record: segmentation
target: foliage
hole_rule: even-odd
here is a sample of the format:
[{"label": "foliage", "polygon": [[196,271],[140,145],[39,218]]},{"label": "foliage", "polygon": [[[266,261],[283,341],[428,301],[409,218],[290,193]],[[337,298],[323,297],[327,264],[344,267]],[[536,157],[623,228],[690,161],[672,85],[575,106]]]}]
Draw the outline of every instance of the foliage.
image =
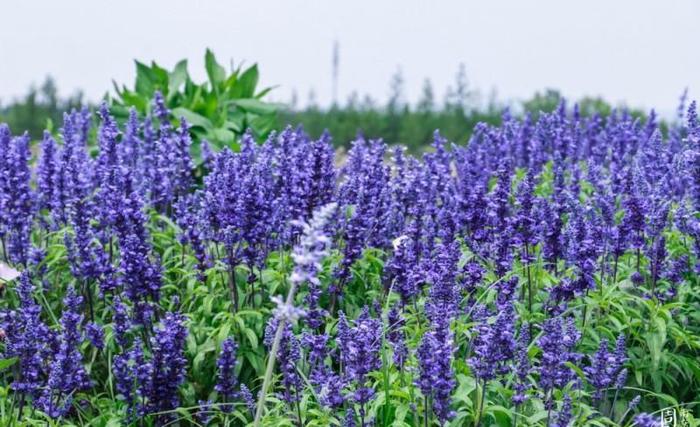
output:
[{"label": "foliage", "polygon": [[150,66],[136,60],[136,79],[133,90],[113,83],[117,95],[111,111],[119,117],[126,118],[129,107],[135,107],[141,115],[150,114],[150,102],[156,91],[162,92],[167,107],[171,109],[175,119],[185,118],[192,127],[193,134],[199,139],[205,139],[220,148],[233,145],[247,129],[251,129],[257,137],[265,138],[276,125],[276,112],[281,106],[263,101],[272,88],[259,89],[259,74],[257,63],[245,68],[241,65],[229,72],[219,63],[211,50],[205,52],[205,67],[208,78],[207,82],[195,83],[191,78],[187,69],[187,60],[180,60],[170,72],[153,62]]}]

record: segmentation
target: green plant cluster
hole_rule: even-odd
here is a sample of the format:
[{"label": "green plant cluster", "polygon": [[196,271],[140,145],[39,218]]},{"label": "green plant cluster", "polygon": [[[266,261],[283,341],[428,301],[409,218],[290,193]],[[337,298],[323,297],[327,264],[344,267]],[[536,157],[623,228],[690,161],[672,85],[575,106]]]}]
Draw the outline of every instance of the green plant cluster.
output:
[{"label": "green plant cluster", "polygon": [[134,107],[139,114],[146,115],[150,113],[152,99],[156,91],[160,91],[164,97],[166,105],[171,110],[174,117],[185,119],[191,127],[192,134],[199,140],[205,140],[220,148],[235,145],[242,134],[249,129],[259,138],[265,138],[273,128],[277,126],[277,112],[281,106],[262,101],[272,88],[259,89],[259,72],[256,64],[246,68],[240,65],[229,71],[219,63],[211,51],[207,50],[205,56],[205,67],[208,81],[200,83],[193,82],[187,69],[187,60],[180,60],[170,72],[153,61],[150,66],[136,60],[136,79],[133,89],[113,83],[116,96],[112,105],[112,111],[117,117],[126,118],[130,108]]}]

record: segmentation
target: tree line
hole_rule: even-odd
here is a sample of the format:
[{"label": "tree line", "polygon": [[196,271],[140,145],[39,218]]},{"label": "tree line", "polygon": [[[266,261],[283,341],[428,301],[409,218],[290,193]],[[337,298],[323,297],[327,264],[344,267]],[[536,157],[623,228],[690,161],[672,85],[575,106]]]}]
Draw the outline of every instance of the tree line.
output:
[{"label": "tree line", "polygon": [[[439,100],[430,80],[425,79],[419,100],[413,104],[406,101],[404,87],[405,82],[400,71],[393,76],[390,82],[388,101],[382,103],[368,95],[361,95],[354,91],[344,102],[335,102],[329,107],[318,106],[311,93],[307,105],[300,107],[295,96],[277,113],[277,128],[281,129],[287,125],[301,126],[313,137],[318,137],[326,130],[331,133],[335,146],[346,146],[360,134],[370,138],[380,138],[389,143],[401,143],[413,151],[419,151],[431,141],[433,132],[437,129],[449,140],[461,144],[468,140],[475,125],[480,122],[495,124],[500,122],[504,109],[510,108],[514,114],[537,114],[541,111],[552,111],[563,99],[559,91],[551,89],[536,93],[529,99],[509,105],[499,101],[493,92],[485,102],[480,92],[469,87],[464,67],[460,66],[453,84],[447,88],[443,99]],[[15,132],[27,131],[34,140],[40,138],[44,129],[52,129],[54,123],[61,123],[63,113],[87,103],[80,92],[67,97],[60,97],[54,79],[49,75],[39,87],[31,86],[25,95],[6,104],[0,100],[0,121],[8,123]],[[582,114],[587,115],[594,111],[606,114],[612,110],[611,105],[599,98],[584,98],[578,101]]]}]

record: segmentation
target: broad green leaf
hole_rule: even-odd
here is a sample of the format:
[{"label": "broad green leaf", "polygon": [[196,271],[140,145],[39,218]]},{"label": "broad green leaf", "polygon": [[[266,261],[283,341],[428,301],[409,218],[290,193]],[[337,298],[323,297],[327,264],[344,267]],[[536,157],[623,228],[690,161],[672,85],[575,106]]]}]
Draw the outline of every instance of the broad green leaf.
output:
[{"label": "broad green leaf", "polygon": [[259,77],[256,63],[241,74],[236,85],[231,91],[231,98],[255,98],[255,87],[257,86]]},{"label": "broad green leaf", "polygon": [[151,68],[144,64],[138,61],[135,61],[137,72],[135,87],[135,91],[141,95],[150,96],[154,93],[155,89],[155,85],[156,77],[154,72]]},{"label": "broad green leaf", "polygon": [[187,69],[187,60],[183,59],[176,64],[175,67],[169,76],[168,96],[171,100],[179,90],[182,85],[186,82],[189,77]]},{"label": "broad green leaf", "polygon": [[209,49],[207,49],[205,55],[205,65],[206,71],[210,81],[213,90],[218,90],[218,87],[223,83],[226,78],[226,72],[224,68],[220,65],[218,63],[213,52]]},{"label": "broad green leaf", "polygon": [[213,129],[213,125],[209,119],[199,114],[187,109],[182,107],[179,107],[172,110],[172,115],[178,119],[182,117],[187,121],[190,126],[198,126],[203,128],[209,131]]},{"label": "broad green leaf", "polygon": [[277,122],[275,115],[266,115],[257,117],[251,121],[250,125],[254,132],[261,137],[265,137],[269,132],[273,130]]},{"label": "broad green leaf", "polygon": [[0,360],[0,371],[4,370],[14,365],[17,361],[17,357],[11,357],[13,358],[1,359]]},{"label": "broad green leaf", "polygon": [[228,129],[224,128],[219,128],[212,131],[213,139],[225,145],[229,144],[234,142],[235,138],[235,134]]},{"label": "broad green leaf", "polygon": [[247,111],[257,114],[273,114],[284,106],[281,104],[270,103],[266,103],[254,98],[243,98],[230,101],[229,104],[239,107]]}]

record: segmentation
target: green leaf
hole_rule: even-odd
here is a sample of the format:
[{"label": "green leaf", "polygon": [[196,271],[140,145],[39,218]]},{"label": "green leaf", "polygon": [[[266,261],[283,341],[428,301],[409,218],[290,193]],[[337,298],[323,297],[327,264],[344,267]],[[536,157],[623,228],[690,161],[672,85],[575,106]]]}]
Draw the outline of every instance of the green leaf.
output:
[{"label": "green leaf", "polygon": [[18,358],[16,357],[11,357],[13,358],[1,359],[0,360],[0,371],[4,370],[12,366],[17,362]]},{"label": "green leaf", "polygon": [[148,103],[149,96],[143,95],[143,96],[136,92],[123,91],[120,97],[122,102],[127,105],[135,107],[139,111],[146,111]]},{"label": "green leaf", "polygon": [[246,328],[243,331],[246,336],[247,339],[250,344],[251,348],[256,348],[258,345],[258,340],[257,336],[253,330]]},{"label": "green leaf", "polygon": [[169,87],[169,75],[168,71],[161,67],[156,63],[152,61],[151,66],[152,78],[156,89],[162,91],[164,95],[166,95]]},{"label": "green leaf", "polygon": [[237,83],[231,92],[231,98],[255,98],[255,89],[258,83],[259,75],[257,65],[255,64],[246,70],[240,77]]},{"label": "green leaf", "polygon": [[215,140],[225,145],[227,145],[234,142],[235,138],[235,134],[231,131],[225,128],[220,128],[213,130],[212,135]]},{"label": "green leaf", "polygon": [[205,55],[205,65],[206,71],[210,81],[213,90],[218,90],[219,86],[225,81],[226,77],[226,72],[224,68],[217,63],[215,56],[210,49],[207,49]]},{"label": "green leaf", "polygon": [[155,76],[153,72],[149,66],[143,63],[138,61],[134,61],[136,64],[136,84],[134,88],[138,94],[149,96],[152,95],[155,90]]},{"label": "green leaf", "polygon": [[277,123],[276,116],[274,115],[265,115],[263,116],[259,116],[251,121],[250,125],[253,130],[258,136],[263,138],[267,136],[267,134],[273,130]]},{"label": "green leaf", "polygon": [[241,125],[232,121],[226,121],[223,126],[223,127],[232,131],[235,133],[238,133],[242,131]]},{"label": "green leaf", "polygon": [[272,114],[283,107],[283,105],[274,103],[266,103],[254,98],[244,98],[240,99],[236,99],[228,102],[230,105],[234,105],[243,109],[247,111],[257,114]]},{"label": "green leaf", "polygon": [[256,99],[261,99],[274,89],[278,87],[276,86],[270,86],[272,87],[268,87],[257,93],[255,96]]},{"label": "green leaf", "polygon": [[204,128],[205,130],[209,130],[213,129],[213,125],[209,119],[184,107],[179,107],[172,110],[172,115],[177,118],[183,118],[192,126],[198,126]]},{"label": "green leaf", "polygon": [[187,60],[183,59],[176,64],[174,70],[169,74],[168,97],[170,98],[174,97],[180,89],[180,88],[187,80],[189,76],[187,69]]}]

